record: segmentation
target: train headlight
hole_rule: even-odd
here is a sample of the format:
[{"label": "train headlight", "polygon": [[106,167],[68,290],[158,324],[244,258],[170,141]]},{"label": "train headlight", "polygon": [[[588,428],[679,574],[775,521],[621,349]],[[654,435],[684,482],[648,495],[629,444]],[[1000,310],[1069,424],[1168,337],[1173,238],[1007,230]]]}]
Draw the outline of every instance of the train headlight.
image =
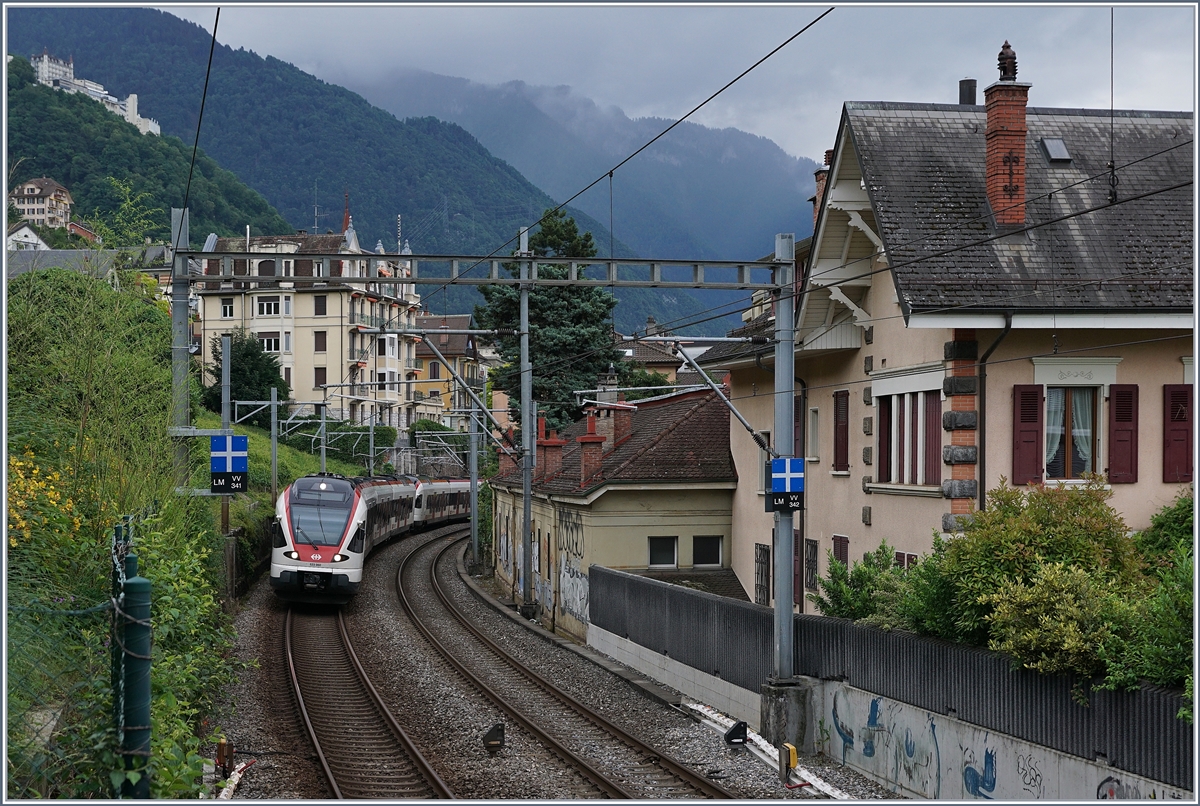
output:
[{"label": "train headlight", "polygon": [[285,556],[290,559],[295,560],[299,560],[299,554],[294,551],[288,551],[290,552],[285,552]]},{"label": "train headlight", "polygon": [[333,562],[341,562],[345,561],[350,558],[346,555],[340,554],[335,554],[332,559]]}]

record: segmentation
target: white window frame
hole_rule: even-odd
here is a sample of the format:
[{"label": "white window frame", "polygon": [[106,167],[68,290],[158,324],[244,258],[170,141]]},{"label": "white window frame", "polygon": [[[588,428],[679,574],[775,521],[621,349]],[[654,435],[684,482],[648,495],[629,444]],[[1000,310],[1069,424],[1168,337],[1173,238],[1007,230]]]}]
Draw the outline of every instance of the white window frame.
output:
[{"label": "white window frame", "polygon": [[[220,298],[220,318],[225,319],[234,319],[234,298],[230,297],[231,298]],[[228,305],[226,305],[226,301],[228,301]]]},{"label": "white window frame", "polygon": [[808,414],[808,421],[806,433],[806,458],[808,462],[817,463],[820,461],[819,439],[819,407],[810,407]]},{"label": "white window frame", "polygon": [[[647,539],[647,569],[675,569],[679,567],[678,563],[679,555],[678,536],[672,536],[650,535]],[[650,540],[671,540],[673,551],[673,561],[670,565],[664,564],[651,564]]]},{"label": "white window frame", "polygon": [[268,297],[265,296],[256,298],[256,316],[261,317],[268,317],[279,316],[279,305],[278,297]]},{"label": "white window frame", "polygon": [[283,298],[283,315],[290,316],[292,312],[291,307],[292,297],[289,295],[284,295]]},{"label": "white window frame", "polygon": [[1042,415],[1044,480],[1047,484],[1064,485],[1079,485],[1087,483],[1082,479],[1050,479],[1045,453],[1045,433],[1048,426],[1048,391],[1050,387],[1091,387],[1096,389],[1093,417],[1094,455],[1092,463],[1093,470],[1106,467],[1106,444],[1104,438],[1107,421],[1107,403],[1109,395],[1109,386],[1117,382],[1117,365],[1122,362],[1122,357],[1102,356],[1047,356],[1030,358],[1034,368],[1034,383],[1042,386],[1043,408]]},{"label": "white window frame", "polygon": [[262,346],[265,353],[272,354],[279,354],[280,340],[278,336],[274,337],[274,338],[262,336],[261,334],[255,334]]},{"label": "white window frame", "polygon": [[[693,535],[693,568],[719,568],[723,567],[724,557],[724,535]],[[718,550],[718,558],[716,564],[708,563],[697,563],[695,555],[695,542],[697,538],[711,538],[717,540]]]},{"label": "white window frame", "polygon": [[291,339],[292,333],[289,331],[283,331],[283,352],[289,355],[292,351]]}]

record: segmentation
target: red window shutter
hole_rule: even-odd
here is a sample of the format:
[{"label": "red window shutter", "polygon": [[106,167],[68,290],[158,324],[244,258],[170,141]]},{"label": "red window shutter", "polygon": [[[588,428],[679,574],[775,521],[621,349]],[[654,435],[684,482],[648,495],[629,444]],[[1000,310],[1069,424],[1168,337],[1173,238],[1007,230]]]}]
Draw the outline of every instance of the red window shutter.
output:
[{"label": "red window shutter", "polygon": [[1039,385],[1013,385],[1014,412],[1013,417],[1013,454],[1012,483],[1019,486],[1042,481],[1045,450],[1043,432],[1043,387]]},{"label": "red window shutter", "polygon": [[1110,384],[1108,468],[1107,475],[1109,483],[1136,483],[1138,479],[1138,386],[1134,384]]},{"label": "red window shutter", "polygon": [[878,435],[878,445],[877,478],[880,483],[887,483],[891,481],[891,448],[892,426],[891,422],[892,396],[877,397]]},{"label": "red window shutter", "polygon": [[834,552],[834,559],[848,566],[848,536],[833,535]]},{"label": "red window shutter", "polygon": [[849,391],[844,390],[834,392],[834,450],[833,471],[849,471]]},{"label": "red window shutter", "polygon": [[923,483],[927,485],[937,485],[941,483],[941,467],[942,463],[941,438],[942,429],[941,418],[941,407],[942,403],[939,393],[935,391],[930,391],[925,393],[925,477]]},{"label": "red window shutter", "polygon": [[800,612],[803,612],[803,558],[802,551],[804,542],[799,530],[794,530],[793,537],[793,603],[800,605]]},{"label": "red window shutter", "polygon": [[1164,482],[1191,482],[1193,478],[1193,448],[1192,435],[1193,403],[1193,387],[1187,384],[1164,384]]}]

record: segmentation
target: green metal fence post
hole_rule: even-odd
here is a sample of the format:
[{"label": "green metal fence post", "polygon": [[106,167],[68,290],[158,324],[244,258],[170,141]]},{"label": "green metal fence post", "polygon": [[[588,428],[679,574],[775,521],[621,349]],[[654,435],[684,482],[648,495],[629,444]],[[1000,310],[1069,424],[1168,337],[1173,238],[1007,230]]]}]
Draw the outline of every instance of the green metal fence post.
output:
[{"label": "green metal fence post", "polygon": [[[151,659],[151,581],[138,576],[126,579],[124,603],[125,637],[124,641],[125,663],[125,728],[122,749],[126,770],[139,771],[143,775],[135,784],[125,783],[122,787],[122,796],[149,799],[149,779],[144,769],[149,759],[151,734],[150,719],[151,686],[150,681]],[[136,570],[136,556],[130,555],[133,565]]]}]

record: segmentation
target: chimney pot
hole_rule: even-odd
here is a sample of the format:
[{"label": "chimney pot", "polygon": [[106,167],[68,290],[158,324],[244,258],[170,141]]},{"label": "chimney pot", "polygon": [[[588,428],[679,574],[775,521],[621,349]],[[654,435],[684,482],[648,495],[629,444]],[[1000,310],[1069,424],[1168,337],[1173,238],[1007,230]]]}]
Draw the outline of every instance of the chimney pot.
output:
[{"label": "chimney pot", "polygon": [[1015,81],[1017,73],[1016,54],[1006,39],[999,53],[998,58],[998,68],[1001,74],[1000,81]]},{"label": "chimney pot", "polygon": [[594,412],[588,414],[588,432],[576,438],[576,442],[580,445],[580,487],[585,486],[587,482],[601,473],[604,436],[597,434]]},{"label": "chimney pot", "polygon": [[824,166],[831,166],[834,153],[834,149],[827,149],[824,154]]},{"label": "chimney pot", "polygon": [[976,93],[977,87],[977,83],[975,79],[969,78],[965,78],[959,81],[959,105],[977,105],[977,97]]}]

